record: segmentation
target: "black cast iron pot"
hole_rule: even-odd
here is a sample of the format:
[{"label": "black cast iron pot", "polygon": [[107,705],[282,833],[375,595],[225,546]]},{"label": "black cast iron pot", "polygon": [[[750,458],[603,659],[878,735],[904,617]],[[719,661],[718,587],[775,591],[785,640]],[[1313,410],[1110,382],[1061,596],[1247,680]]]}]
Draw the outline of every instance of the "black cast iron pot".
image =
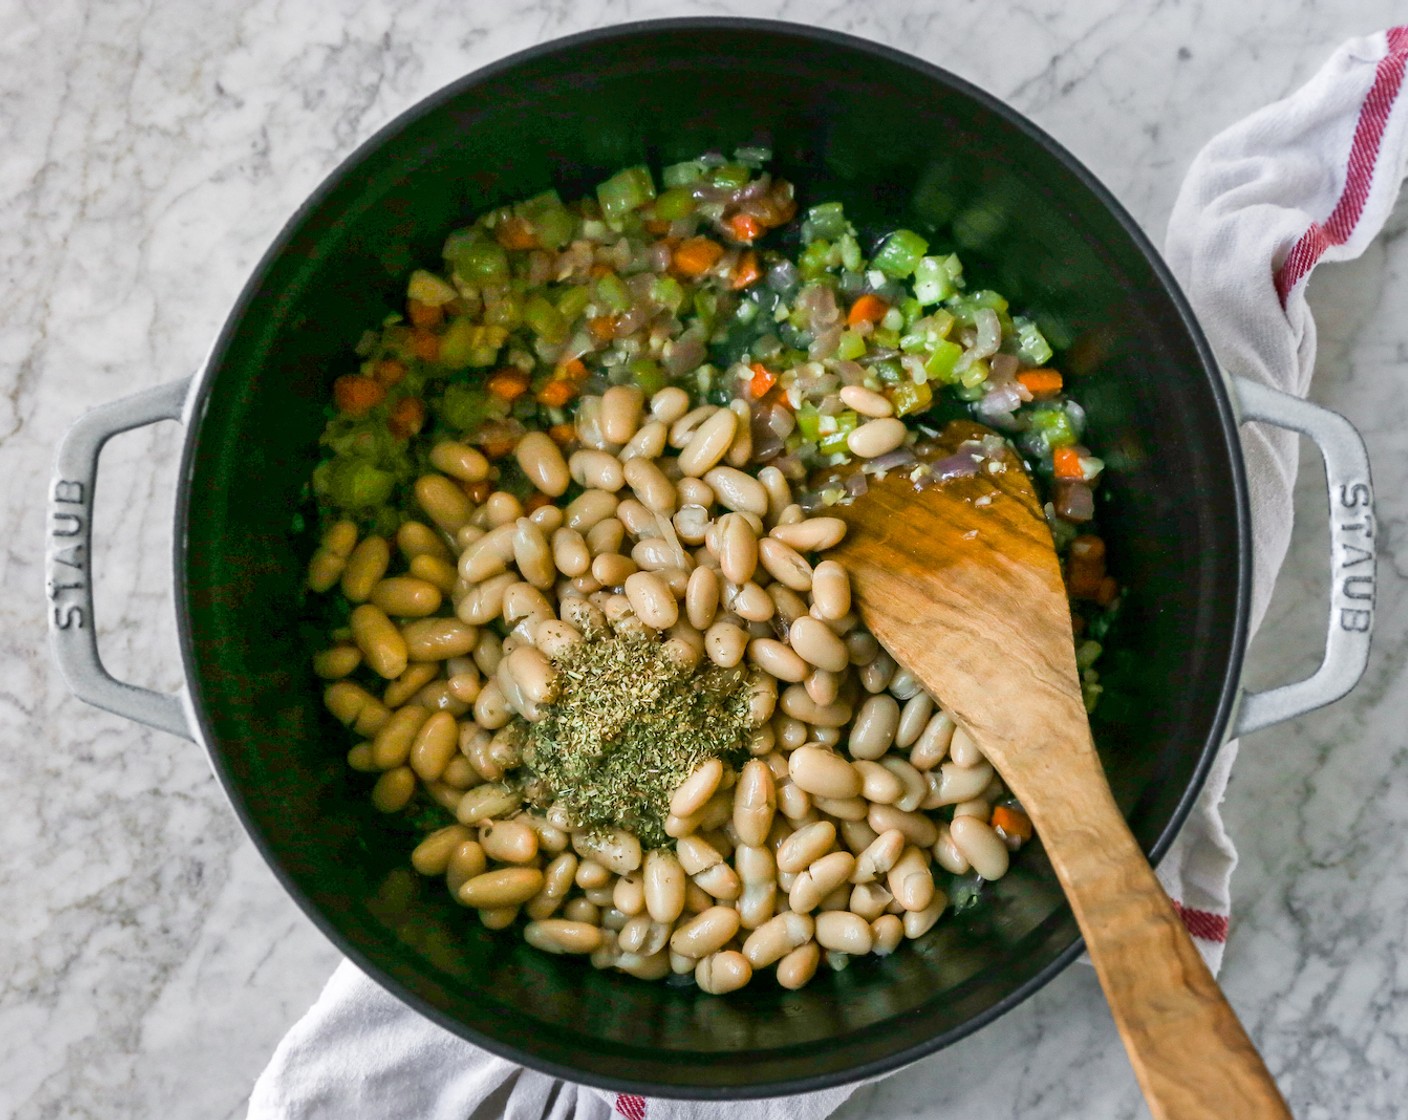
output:
[{"label": "black cast iron pot", "polygon": [[[365,779],[345,768],[346,733],[325,713],[306,667],[317,636],[300,628],[302,574],[313,542],[290,536],[291,516],[312,466],[331,379],[351,368],[358,334],[398,302],[409,267],[436,262],[443,234],[488,207],[557,186],[569,198],[630,162],[658,165],[749,142],[767,144],[805,203],[837,197],[859,223],[911,226],[957,244],[971,276],[1038,314],[1071,344],[1062,360],[1109,464],[1107,524],[1114,567],[1131,590],[1094,729],[1109,774],[1135,835],[1154,860],[1168,848],[1224,738],[1322,705],[1353,686],[1368,650],[1369,605],[1337,579],[1325,666],[1301,683],[1237,702],[1247,632],[1250,532],[1238,421],[1263,418],[1315,435],[1328,459],[1332,499],[1368,514],[1368,471],[1361,441],[1340,417],[1255,385],[1228,386],[1173,279],[1129,216],[1072,157],[1028,122],[981,91],[919,60],[860,40],[796,26],[736,20],[678,20],[621,27],[560,40],[501,61],[435,94],[387,126],[339,167],[283,230],[244,290],[203,369],[192,378],[102,408],[79,421],[62,447],[51,502],[49,581],[55,654],[76,693],[92,703],[203,743],[241,821],[291,895],[343,952],[396,995],[455,1033],[504,1055],[570,1079],[660,1095],[747,1096],[812,1089],[889,1070],[975,1031],[1047,982],[1080,952],[1079,932],[1037,847],[973,909],[887,959],[862,959],[794,994],[763,980],[726,999],[593,970],[584,962],[536,953],[511,935],[491,933],[407,867],[410,836],[393,832],[369,804]],[[98,661],[86,560],[97,452],[111,434],[166,417],[188,427],[177,494],[174,575],[188,690],[174,697],[114,682]]]}]

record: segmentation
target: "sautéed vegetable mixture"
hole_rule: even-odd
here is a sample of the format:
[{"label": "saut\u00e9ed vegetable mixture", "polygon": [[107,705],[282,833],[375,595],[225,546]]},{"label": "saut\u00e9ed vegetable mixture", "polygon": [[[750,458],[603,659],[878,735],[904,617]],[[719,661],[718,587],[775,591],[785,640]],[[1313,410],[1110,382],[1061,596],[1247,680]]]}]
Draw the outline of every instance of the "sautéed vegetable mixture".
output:
[{"label": "saut\u00e9ed vegetable mixture", "polygon": [[978,467],[980,453],[932,471],[914,445],[963,410],[1013,441],[1037,478],[1066,573],[1088,708],[1099,700],[1097,657],[1119,594],[1093,521],[1102,463],[1083,443],[1085,423],[1040,328],[998,293],[968,284],[960,260],[908,228],[867,237],[834,201],[800,210],[792,184],[769,173],[764,150],[744,149],[663,168],[627,167],[569,204],[552,191],[484,214],[445,238],[442,267],[410,274],[404,307],[361,338],[356,369],[337,378],[313,486],[322,536],[307,573],[331,620],[329,645],[313,658],[329,710],[355,734],[346,762],[367,775],[376,808],[408,817],[422,837],[409,858],[492,929],[515,927],[532,946],[646,979],[679,978],[721,995],[767,971],[786,989],[922,935],[977,882],[1000,878],[1033,829],[975,743],[871,637],[852,608],[847,572],[827,555],[847,530],[830,508],[861,497],[876,474],[904,471],[921,487]]}]

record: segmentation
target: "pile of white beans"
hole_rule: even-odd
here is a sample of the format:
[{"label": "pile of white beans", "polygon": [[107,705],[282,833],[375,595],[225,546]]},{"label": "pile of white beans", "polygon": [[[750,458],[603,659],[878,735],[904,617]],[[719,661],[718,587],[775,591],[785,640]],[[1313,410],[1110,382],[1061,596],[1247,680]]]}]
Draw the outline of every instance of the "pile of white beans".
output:
[{"label": "pile of white beans", "polygon": [[[444,877],[452,896],[497,930],[524,916],[523,938],[548,953],[588,954],[593,964],[649,980],[687,973],[709,994],[734,991],[768,966],[785,989],[808,984],[823,960],[840,968],[853,956],[887,953],[930,930],[948,904],[932,868],[996,879],[1006,873],[1012,840],[989,825],[991,807],[1006,791],[971,739],[859,624],[843,567],[817,556],[843,539],[842,520],[804,514],[775,467],[749,472],[751,447],[745,408],[696,407],[679,388],[663,389],[646,402],[638,390],[622,385],[580,402],[576,448],[567,457],[545,433],[528,433],[515,448],[518,464],[542,495],[527,505],[503,490],[474,503],[492,471],[472,446],[441,441],[413,491],[426,520],[407,520],[392,540],[358,536],[351,522],[333,524],[310,562],[308,586],[319,593],[337,588],[354,605],[347,630],[313,660],[331,712],[363,738],[347,754],[353,769],[378,774],[370,796],[381,811],[398,812],[421,790],[458,820],[425,836],[410,857],[419,873]],[[746,665],[750,676],[752,737],[741,769],[710,759],[674,792],[665,828],[675,847],[646,851],[631,833],[576,830],[560,809],[526,807],[514,771],[522,759],[514,717],[534,722],[558,694],[554,656],[583,640],[610,640],[613,633],[655,634],[682,664]],[[379,697],[347,678],[363,664],[387,683]],[[570,504],[555,505],[573,482],[584,489]]]}]

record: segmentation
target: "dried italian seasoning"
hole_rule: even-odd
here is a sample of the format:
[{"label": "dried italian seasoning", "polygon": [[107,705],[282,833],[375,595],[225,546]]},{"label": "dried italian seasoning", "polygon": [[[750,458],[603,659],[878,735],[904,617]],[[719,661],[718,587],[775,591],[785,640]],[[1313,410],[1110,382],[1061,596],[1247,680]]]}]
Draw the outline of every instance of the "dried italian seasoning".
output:
[{"label": "dried italian seasoning", "polygon": [[702,763],[717,756],[729,764],[743,761],[750,736],[748,675],[740,668],[724,669],[705,662],[698,668],[682,667],[666,654],[658,638],[624,634],[603,636],[573,645],[556,660],[560,692],[536,724],[520,723],[526,786],[542,806],[554,803],[567,810],[576,827],[625,828],[635,833],[647,849],[673,843],[663,830],[671,793]]}]

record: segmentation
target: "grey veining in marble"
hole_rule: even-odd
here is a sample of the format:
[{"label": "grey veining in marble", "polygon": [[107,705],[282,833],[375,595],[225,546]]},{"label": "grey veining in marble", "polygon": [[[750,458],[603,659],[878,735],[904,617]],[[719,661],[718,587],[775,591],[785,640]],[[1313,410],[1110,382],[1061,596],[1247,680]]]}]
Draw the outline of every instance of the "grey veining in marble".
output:
[{"label": "grey veining in marble", "polygon": [[[847,4],[725,0],[695,4],[546,0],[520,6],[398,0],[141,4],[133,0],[57,0],[8,8],[0,38],[0,106],[6,139],[0,165],[0,256],[7,264],[0,318],[0,584],[0,1117],[240,1117],[250,1084],[281,1034],[315,995],[337,957],[283,895],[237,827],[195,746],[84,708],[56,680],[42,636],[41,507],[54,441],[84,406],[186,374],[197,365],[254,260],[301,199],[344,154],[402,108],[476,66],[544,38],[622,19],[691,13],[770,15],[831,26],[912,50],[980,83],[1040,122],[1100,175],[1158,240],[1187,161],[1212,133],[1303,82],[1340,40],[1401,21],[1402,6],[1383,0],[1313,3],[1120,0]],[[1347,702],[1245,742],[1226,812],[1242,854],[1224,982],[1302,1120],[1397,1116],[1408,1093],[1408,973],[1401,954],[1408,921],[1408,755],[1403,744],[1408,587],[1408,401],[1400,380],[1408,352],[1408,260],[1401,237],[1388,236],[1361,261],[1319,273],[1311,285],[1323,346],[1313,397],[1346,412],[1369,437],[1382,512],[1381,622],[1367,680]],[[861,1093],[842,1113],[849,1119],[943,1115],[1038,1120],[1145,1115],[1093,976],[1075,968],[988,1030]],[[100,627],[110,666],[139,683],[172,688],[179,678],[166,570],[177,431],[170,425],[117,440],[106,455],[97,523]],[[1312,665],[1324,587],[1323,498],[1307,458],[1295,545],[1252,663],[1253,680],[1273,682]]]}]

